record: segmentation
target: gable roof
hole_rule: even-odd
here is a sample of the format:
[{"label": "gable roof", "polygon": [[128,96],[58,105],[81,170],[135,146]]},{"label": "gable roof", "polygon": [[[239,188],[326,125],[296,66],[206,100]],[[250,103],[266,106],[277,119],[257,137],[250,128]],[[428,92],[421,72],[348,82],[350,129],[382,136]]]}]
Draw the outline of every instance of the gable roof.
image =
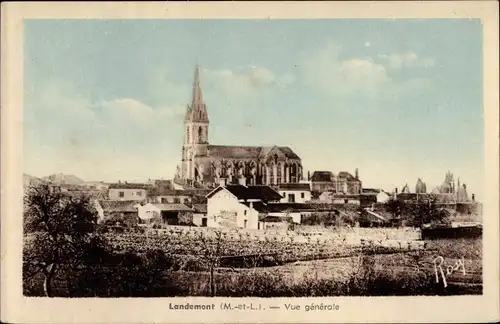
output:
[{"label": "gable roof", "polygon": [[340,178],[344,178],[351,181],[360,181],[353,176],[353,175],[348,172],[344,171],[342,171],[338,173],[338,177]]},{"label": "gable roof", "polygon": [[227,190],[239,200],[247,200],[251,199],[267,201],[274,200],[279,200],[283,197],[276,191],[269,186],[257,185],[250,186],[236,185],[228,185],[224,186],[220,186],[210,192],[207,196],[207,199],[211,197],[220,190]]},{"label": "gable roof", "polygon": [[98,200],[98,202],[104,211],[111,212],[135,212],[138,210],[134,207],[137,203],[137,201],[124,201],[104,200]]},{"label": "gable roof", "polygon": [[306,191],[310,191],[310,185],[307,183],[282,183],[278,186],[280,190],[289,190]]},{"label": "gable roof", "polygon": [[238,159],[256,159],[264,157],[276,147],[280,151],[288,158],[292,159],[296,159],[300,160],[299,156],[289,147],[273,146],[238,146],[216,145],[209,145],[208,147],[210,156],[215,157],[231,159],[233,158]]},{"label": "gable roof", "polygon": [[151,204],[156,207],[161,211],[192,211],[192,209],[187,206],[183,204],[175,203],[168,203],[164,204]]},{"label": "gable roof", "polygon": [[311,178],[311,181],[316,182],[332,182],[334,177],[333,173],[330,171],[314,171],[314,172]]},{"label": "gable roof", "polygon": [[153,185],[141,183],[114,183],[109,185],[109,189],[143,189],[147,190],[153,187],[151,186]]}]

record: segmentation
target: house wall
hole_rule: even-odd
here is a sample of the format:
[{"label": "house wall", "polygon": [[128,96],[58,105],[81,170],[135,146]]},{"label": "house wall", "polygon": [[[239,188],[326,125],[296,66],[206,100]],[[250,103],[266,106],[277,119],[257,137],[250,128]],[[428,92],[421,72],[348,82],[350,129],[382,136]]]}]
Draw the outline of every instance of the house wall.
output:
[{"label": "house wall", "polygon": [[377,194],[377,203],[384,203],[388,201],[390,197],[387,193],[383,192],[381,192]]},{"label": "house wall", "polygon": [[155,197],[151,199],[156,203],[181,203],[185,204],[187,203],[191,203],[191,197],[187,195],[160,195]]},{"label": "house wall", "polygon": [[[144,189],[131,189],[127,188],[125,189],[121,189],[111,188],[113,189],[109,189],[108,193],[110,201],[111,200],[128,200],[141,201],[146,200],[147,196],[146,190]],[[120,193],[124,193],[121,196]]]},{"label": "house wall", "polygon": [[292,190],[280,190],[279,192],[282,197],[283,195],[283,198],[279,201],[283,203],[289,202],[289,194],[291,194],[295,195],[295,201],[293,202],[299,203],[303,203],[311,200],[311,193],[310,191]]},{"label": "house wall", "polygon": [[257,211],[239,202],[235,197],[225,190],[221,190],[208,199],[207,204],[207,227],[228,227],[245,228],[245,220],[247,221],[246,228],[257,229],[258,215]]},{"label": "house wall", "polygon": [[202,226],[202,219],[208,215],[201,213],[193,213],[193,223],[197,226]]}]

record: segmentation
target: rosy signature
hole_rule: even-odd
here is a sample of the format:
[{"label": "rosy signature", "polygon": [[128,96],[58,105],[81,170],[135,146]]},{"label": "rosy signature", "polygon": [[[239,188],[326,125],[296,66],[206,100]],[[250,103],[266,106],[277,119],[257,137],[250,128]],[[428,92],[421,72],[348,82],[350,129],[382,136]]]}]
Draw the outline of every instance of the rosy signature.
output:
[{"label": "rosy signature", "polygon": [[[441,277],[443,283],[445,288],[447,287],[447,283],[446,278],[456,271],[461,269],[463,274],[465,275],[466,274],[465,269],[464,260],[463,256],[462,259],[457,261],[452,265],[448,265],[446,266],[445,262],[444,258],[441,256],[439,256],[434,259],[434,267],[436,279],[436,283],[439,283],[439,277]],[[444,265],[445,266],[445,270],[443,270]]]}]

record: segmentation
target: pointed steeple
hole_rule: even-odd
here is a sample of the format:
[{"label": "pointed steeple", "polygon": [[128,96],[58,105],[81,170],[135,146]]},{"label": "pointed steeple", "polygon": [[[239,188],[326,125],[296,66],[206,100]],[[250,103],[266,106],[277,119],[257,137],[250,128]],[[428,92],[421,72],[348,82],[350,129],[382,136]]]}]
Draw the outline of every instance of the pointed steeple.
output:
[{"label": "pointed steeple", "polygon": [[199,67],[200,66],[196,65],[194,79],[192,97],[192,102],[190,106],[188,106],[187,115],[187,120],[193,122],[204,122],[208,123],[208,116],[206,106],[203,100],[202,92],[201,88],[200,79]]}]

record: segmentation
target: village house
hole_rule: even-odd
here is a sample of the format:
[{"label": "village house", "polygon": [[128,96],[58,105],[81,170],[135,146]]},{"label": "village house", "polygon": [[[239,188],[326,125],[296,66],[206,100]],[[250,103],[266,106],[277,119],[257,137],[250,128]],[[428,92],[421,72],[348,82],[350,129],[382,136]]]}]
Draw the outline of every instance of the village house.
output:
[{"label": "village house", "polygon": [[95,200],[94,205],[97,211],[98,215],[98,222],[101,223],[105,221],[112,221],[126,225],[131,226],[138,224],[139,220],[138,215],[138,206],[141,206],[135,201],[123,201],[101,200]]},{"label": "village house", "polygon": [[193,209],[183,204],[173,203],[164,204],[160,204],[146,203],[148,204],[138,206],[138,215],[142,223],[148,224],[153,223],[168,225],[193,225]]},{"label": "village house", "polygon": [[109,200],[134,201],[146,201],[147,197],[147,192],[151,189],[151,185],[144,184],[138,183],[126,183],[128,182],[123,183],[119,182],[120,183],[110,184],[109,187],[108,194]]},{"label": "village house", "polygon": [[259,212],[257,206],[271,202],[279,202],[283,197],[276,191],[269,186],[259,185],[248,186],[242,185],[227,185],[220,186],[211,191],[207,196],[207,213],[206,222],[208,227],[223,227],[236,228],[259,229]]},{"label": "village house", "polygon": [[381,189],[365,188],[362,189],[362,195],[361,193],[360,200],[361,206],[365,207],[366,206],[370,206],[375,203],[385,203],[390,199],[392,198],[392,194],[390,194]]},{"label": "village house", "polygon": [[283,197],[280,202],[285,203],[303,203],[311,200],[311,194],[310,185],[307,183],[283,183],[278,186],[279,193]]}]

